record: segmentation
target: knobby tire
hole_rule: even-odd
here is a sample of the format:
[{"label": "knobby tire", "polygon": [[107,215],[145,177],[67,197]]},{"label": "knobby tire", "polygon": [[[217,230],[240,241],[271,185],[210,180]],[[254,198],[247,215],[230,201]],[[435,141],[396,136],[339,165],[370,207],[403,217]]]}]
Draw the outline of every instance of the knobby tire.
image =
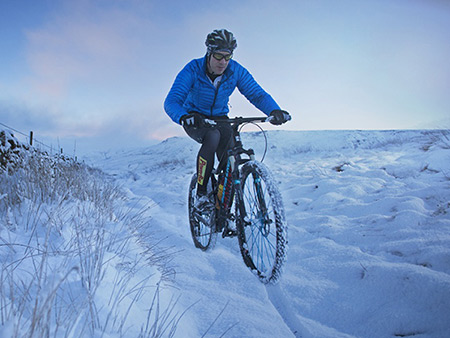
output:
[{"label": "knobby tire", "polygon": [[281,275],[283,265],[286,257],[287,245],[287,228],[281,195],[271,175],[265,165],[256,161],[251,161],[244,164],[241,169],[242,200],[245,208],[245,215],[241,214],[237,205],[236,214],[238,217],[237,225],[239,244],[242,256],[245,263],[251,270],[255,272],[261,281],[266,284],[273,284],[277,282]]},{"label": "knobby tire", "polygon": [[188,208],[190,228],[191,234],[195,247],[205,251],[212,249],[215,245],[217,238],[217,233],[215,230],[216,211],[215,206],[206,212],[200,213],[196,211],[194,206],[197,183],[197,176],[195,173],[192,177],[189,188],[188,201]]}]

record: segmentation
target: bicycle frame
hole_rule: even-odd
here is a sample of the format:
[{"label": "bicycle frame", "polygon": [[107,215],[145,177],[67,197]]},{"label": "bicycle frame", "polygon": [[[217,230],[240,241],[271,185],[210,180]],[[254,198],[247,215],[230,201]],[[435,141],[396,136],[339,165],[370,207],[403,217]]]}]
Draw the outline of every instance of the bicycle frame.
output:
[{"label": "bicycle frame", "polygon": [[[225,156],[219,160],[217,168],[213,171],[210,181],[212,185],[211,198],[215,199],[215,205],[210,202],[209,207],[197,209],[194,204],[197,184],[197,174],[193,175],[190,182],[188,203],[190,227],[195,246],[204,251],[214,248],[218,233],[222,233],[222,237],[232,237],[237,236],[240,250],[244,262],[252,271],[256,272],[260,280],[264,283],[275,283],[280,278],[282,266],[284,262],[287,242],[286,236],[287,229],[281,195],[270,172],[262,162],[256,161],[253,149],[245,149],[241,140],[240,127],[244,123],[263,122],[268,121],[267,117],[249,118],[238,117],[231,119],[219,119],[213,122],[218,123],[228,123],[231,127],[231,141]],[[230,221],[235,223],[235,229],[230,225]]]},{"label": "bicycle frame", "polygon": [[[233,119],[215,121],[218,123],[229,123],[232,127],[232,136],[234,143],[231,149],[229,149],[226,157],[222,158],[217,168],[213,173],[218,175],[225,172],[229,162],[232,175],[233,185],[233,191],[229,192],[233,199],[233,192],[236,205],[241,215],[246,215],[239,170],[240,166],[247,162],[255,159],[254,149],[244,149],[241,139],[239,128],[242,124],[254,122],[263,122],[267,121],[267,117],[247,118],[242,117],[232,118]],[[261,187],[256,183],[255,187],[257,191],[258,198],[258,202],[261,206],[262,210],[266,210],[264,199],[262,198]],[[229,210],[223,210],[221,201],[218,201],[220,208],[219,217],[224,217],[228,218],[228,214]],[[228,192],[225,190],[226,186],[224,185],[222,194],[224,195]],[[213,180],[217,191],[217,180]],[[258,182],[258,178],[254,178],[255,183]],[[243,158],[242,154],[247,156],[247,158]]]}]

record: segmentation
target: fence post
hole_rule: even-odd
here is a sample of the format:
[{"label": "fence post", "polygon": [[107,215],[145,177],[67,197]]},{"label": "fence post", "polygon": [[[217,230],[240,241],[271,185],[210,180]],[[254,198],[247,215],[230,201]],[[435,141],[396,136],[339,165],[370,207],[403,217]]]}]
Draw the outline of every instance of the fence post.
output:
[{"label": "fence post", "polygon": [[33,141],[33,131],[30,131],[30,144],[32,147]]}]

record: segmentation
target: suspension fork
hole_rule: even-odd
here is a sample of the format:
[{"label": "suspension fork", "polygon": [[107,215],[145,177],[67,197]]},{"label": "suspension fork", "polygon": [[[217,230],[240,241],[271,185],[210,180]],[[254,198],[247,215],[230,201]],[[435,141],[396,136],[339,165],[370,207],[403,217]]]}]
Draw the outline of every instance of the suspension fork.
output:
[{"label": "suspension fork", "polygon": [[[243,227],[249,224],[248,223],[247,211],[245,205],[243,188],[242,183],[242,179],[240,169],[239,171],[241,165],[248,161],[241,158],[241,153],[235,154],[235,159],[238,165],[236,165],[233,171],[233,180],[235,195],[235,199],[237,208],[239,212],[240,217],[237,217],[237,221],[244,222]],[[246,154],[249,156],[249,160],[254,160],[254,153],[252,149],[246,150],[240,148],[241,152]]]},{"label": "suspension fork", "polygon": [[262,227],[260,229],[263,234],[266,235],[270,232],[270,227],[271,221],[268,213],[268,209],[265,201],[263,188],[261,183],[261,179],[259,175],[255,173],[254,175],[253,173],[253,183],[255,187],[257,198],[257,202],[259,206],[258,209],[259,210],[258,215],[262,223]]},{"label": "suspension fork", "polygon": [[[260,226],[258,227],[263,235],[269,234],[271,222],[266,202],[264,195],[264,188],[262,184],[261,178],[258,173],[252,171],[250,174],[253,180],[252,184],[256,196],[254,201],[249,201],[249,203],[255,203],[256,217],[259,221]],[[241,218],[240,216],[240,221],[244,222],[243,226],[247,225],[247,211],[245,205],[244,198],[244,194],[243,187],[240,175],[239,170],[234,171],[235,175],[236,175],[234,180],[235,188],[235,196]],[[253,151],[250,149],[248,153],[250,160],[254,159]]]},{"label": "suspension fork", "polygon": [[239,169],[236,169],[233,173],[233,179],[235,198],[236,207],[239,213],[239,217],[236,217],[236,222],[240,222],[245,223],[241,225],[244,227],[248,221],[246,220],[247,218],[247,214],[243,197],[243,191]]}]

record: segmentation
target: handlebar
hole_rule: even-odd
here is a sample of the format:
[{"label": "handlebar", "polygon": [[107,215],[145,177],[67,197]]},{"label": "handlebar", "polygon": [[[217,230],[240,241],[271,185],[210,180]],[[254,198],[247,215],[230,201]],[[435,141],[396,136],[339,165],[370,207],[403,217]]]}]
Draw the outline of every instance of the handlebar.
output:
[{"label": "handlebar", "polygon": [[[259,117],[237,117],[225,119],[212,120],[210,119],[205,119],[205,122],[210,123],[208,124],[214,125],[218,123],[224,123],[237,124],[239,125],[244,123],[261,122],[261,123],[266,122],[270,122],[275,117],[271,116],[261,116]],[[289,116],[288,121],[291,120],[291,116]]]}]

